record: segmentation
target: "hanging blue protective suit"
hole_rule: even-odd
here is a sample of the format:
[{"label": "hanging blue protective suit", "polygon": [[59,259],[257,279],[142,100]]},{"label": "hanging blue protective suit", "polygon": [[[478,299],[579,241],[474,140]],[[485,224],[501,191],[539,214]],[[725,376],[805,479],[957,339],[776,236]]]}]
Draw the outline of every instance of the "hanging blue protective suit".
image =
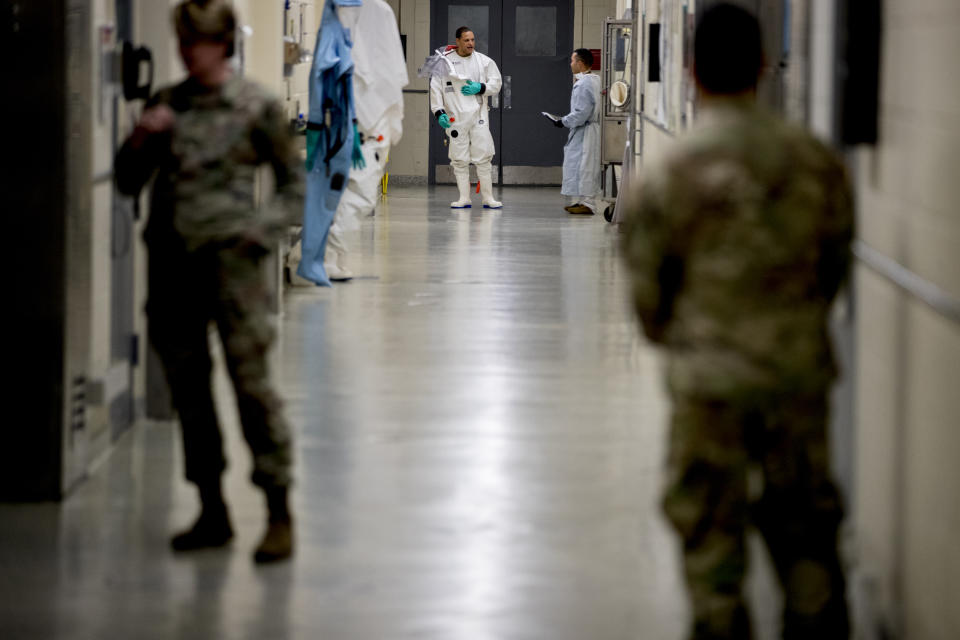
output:
[{"label": "hanging blue protective suit", "polygon": [[336,14],[336,6],[361,6],[361,0],[327,0],[317,39],[311,71],[308,121],[307,126],[307,184],[302,236],[302,258],[296,273],[320,286],[331,286],[324,267],[324,257],[330,226],[346,184],[355,145],[354,109],[352,80],[353,66],[349,31],[344,28]]}]

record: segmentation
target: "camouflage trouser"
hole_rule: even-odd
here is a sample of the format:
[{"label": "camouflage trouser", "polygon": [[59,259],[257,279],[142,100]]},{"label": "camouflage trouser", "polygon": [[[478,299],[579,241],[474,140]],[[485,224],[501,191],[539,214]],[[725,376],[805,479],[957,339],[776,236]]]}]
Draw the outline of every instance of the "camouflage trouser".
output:
[{"label": "camouflage trouser", "polygon": [[259,246],[234,242],[211,245],[189,252],[179,242],[151,243],[149,255],[149,300],[147,306],[150,340],[161,358],[182,429],[187,480],[202,486],[217,479],[227,466],[211,388],[212,363],[208,345],[208,327],[214,321],[222,341],[226,365],[235,390],[244,436],[252,451],[254,463],[253,482],[261,487],[286,486],[290,484],[291,436],[282,412],[282,403],[269,382],[267,355],[275,333],[268,320],[268,300],[261,265],[264,252]]},{"label": "camouflage trouser", "polygon": [[[741,589],[747,563],[745,537],[748,525],[756,525],[766,541],[785,597],[783,638],[831,640],[849,637],[844,577],[837,553],[837,530],[842,517],[841,499],[830,477],[826,429],[827,411],[825,397],[771,399],[761,404],[698,399],[675,394],[663,510],[682,537],[685,576],[692,602],[694,625],[692,639],[750,638],[750,626]],[[747,478],[755,469],[763,478],[762,496],[751,505]]]}]

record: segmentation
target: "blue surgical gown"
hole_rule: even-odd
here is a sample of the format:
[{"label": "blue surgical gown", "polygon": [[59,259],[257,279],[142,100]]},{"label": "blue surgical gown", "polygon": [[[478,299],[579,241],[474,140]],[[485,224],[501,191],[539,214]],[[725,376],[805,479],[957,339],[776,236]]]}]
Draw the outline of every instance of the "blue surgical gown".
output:
[{"label": "blue surgical gown", "polygon": [[319,32],[311,70],[308,122],[307,127],[307,184],[302,237],[302,257],[297,274],[321,286],[331,286],[323,264],[328,234],[349,174],[353,144],[355,114],[352,83],[353,65],[349,31],[343,27],[336,13],[336,6],[358,6],[360,0],[327,0]]}]

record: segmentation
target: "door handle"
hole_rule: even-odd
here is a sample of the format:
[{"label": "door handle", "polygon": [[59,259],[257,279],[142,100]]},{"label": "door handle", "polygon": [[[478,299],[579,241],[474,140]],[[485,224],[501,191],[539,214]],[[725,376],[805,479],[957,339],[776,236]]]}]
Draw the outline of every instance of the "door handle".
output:
[{"label": "door handle", "polygon": [[512,89],[512,80],[511,76],[504,76],[503,92],[504,94],[503,109],[511,109]]}]

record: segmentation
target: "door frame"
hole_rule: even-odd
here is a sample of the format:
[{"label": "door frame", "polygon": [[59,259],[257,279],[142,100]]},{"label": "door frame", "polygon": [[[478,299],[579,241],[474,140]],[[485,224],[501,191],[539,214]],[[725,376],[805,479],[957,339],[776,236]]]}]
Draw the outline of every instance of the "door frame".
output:
[{"label": "door frame", "polygon": [[[511,69],[504,69],[502,65],[505,44],[503,40],[505,32],[504,25],[507,18],[505,14],[504,0],[431,0],[430,9],[430,55],[442,40],[452,38],[453,34],[445,34],[448,20],[446,12],[441,20],[438,15],[440,4],[474,5],[490,7],[490,44],[489,51],[479,51],[490,56],[498,66],[503,77],[512,76]],[[496,153],[493,164],[495,171],[494,181],[500,185],[504,184],[504,163],[501,153],[503,149],[503,117],[504,105],[502,91],[497,97],[487,99],[491,103],[489,108],[490,122]],[[452,184],[452,182],[437,183],[437,167],[446,165],[448,161],[446,151],[442,144],[444,134],[433,121],[433,115],[431,111],[429,123],[428,158],[427,180],[429,185]],[[574,41],[576,8],[573,0],[566,0],[567,7],[568,39],[572,47]],[[562,166],[562,156],[556,165],[542,166],[543,169],[555,169],[558,173]],[[531,171],[536,171],[542,165],[530,165]],[[471,176],[475,181],[475,169],[471,167]],[[547,182],[531,182],[530,184],[547,184]],[[558,38],[558,51],[562,41]],[[527,184],[525,181],[510,184]],[[429,110],[429,88],[427,104]]]}]

